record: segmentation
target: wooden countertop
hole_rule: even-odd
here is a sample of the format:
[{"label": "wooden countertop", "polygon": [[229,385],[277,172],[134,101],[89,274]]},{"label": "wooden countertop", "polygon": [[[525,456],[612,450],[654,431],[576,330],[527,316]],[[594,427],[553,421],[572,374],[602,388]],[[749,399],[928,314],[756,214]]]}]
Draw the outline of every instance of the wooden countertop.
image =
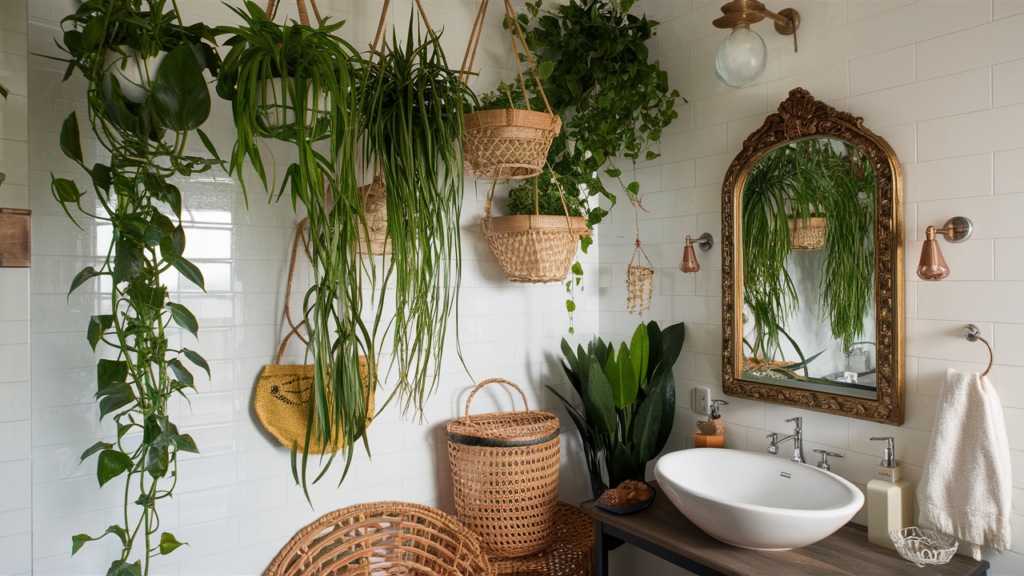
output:
[{"label": "wooden countertop", "polygon": [[849,523],[827,538],[809,546],[781,552],[757,551],[727,545],[709,536],[678,511],[662,490],[658,490],[654,503],[646,511],[626,516],[611,514],[596,508],[592,499],[580,506],[593,519],[633,535],[723,574],[738,576],[854,575],[871,576],[965,576],[981,574],[988,569],[988,563],[957,554],[948,564],[919,568],[902,558],[895,552],[868,542],[866,527]]}]

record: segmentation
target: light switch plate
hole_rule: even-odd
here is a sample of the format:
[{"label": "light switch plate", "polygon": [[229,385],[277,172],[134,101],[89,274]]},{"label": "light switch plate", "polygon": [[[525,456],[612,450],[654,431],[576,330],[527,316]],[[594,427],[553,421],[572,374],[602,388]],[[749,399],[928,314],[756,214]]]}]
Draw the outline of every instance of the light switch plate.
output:
[{"label": "light switch plate", "polygon": [[692,390],[691,409],[698,414],[710,414],[710,389],[707,387],[697,387]]}]

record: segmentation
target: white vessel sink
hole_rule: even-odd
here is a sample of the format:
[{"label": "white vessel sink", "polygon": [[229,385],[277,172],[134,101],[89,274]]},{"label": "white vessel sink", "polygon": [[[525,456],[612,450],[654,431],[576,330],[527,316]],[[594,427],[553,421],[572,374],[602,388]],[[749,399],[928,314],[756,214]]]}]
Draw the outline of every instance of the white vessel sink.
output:
[{"label": "white vessel sink", "polygon": [[864,496],[856,486],[836,475],[810,466],[763,454],[736,450],[702,448],[679,451],[662,456],[654,469],[660,487],[683,514],[709,535],[727,544],[758,550],[785,550],[809,545],[830,535],[851,519],[864,503]]}]

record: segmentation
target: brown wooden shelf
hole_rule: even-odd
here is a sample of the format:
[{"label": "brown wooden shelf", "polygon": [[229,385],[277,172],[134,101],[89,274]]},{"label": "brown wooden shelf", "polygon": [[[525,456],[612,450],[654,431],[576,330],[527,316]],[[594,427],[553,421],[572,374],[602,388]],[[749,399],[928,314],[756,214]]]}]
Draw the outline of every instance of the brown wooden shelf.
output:
[{"label": "brown wooden shelf", "polygon": [[582,509],[597,522],[598,576],[602,576],[601,568],[608,563],[599,556],[620,541],[631,543],[697,574],[740,576],[824,576],[828,575],[871,576],[970,576],[986,574],[989,563],[957,555],[948,564],[919,568],[902,558],[895,552],[868,542],[866,527],[849,523],[827,538],[809,546],[781,552],[757,551],[727,545],[707,535],[675,508],[663,491],[659,490],[652,506],[644,512],[625,516],[608,513],[596,508],[593,500],[581,504]]}]

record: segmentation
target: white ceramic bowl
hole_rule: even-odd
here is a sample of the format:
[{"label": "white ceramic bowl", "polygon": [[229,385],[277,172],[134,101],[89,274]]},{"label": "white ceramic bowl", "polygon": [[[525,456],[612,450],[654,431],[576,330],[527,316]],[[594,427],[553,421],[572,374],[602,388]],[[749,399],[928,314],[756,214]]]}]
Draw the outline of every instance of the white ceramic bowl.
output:
[{"label": "white ceramic bowl", "polygon": [[676,507],[688,518],[709,535],[728,544],[757,550],[785,550],[808,545],[827,537],[849,521],[864,503],[864,496],[858,488],[841,477],[814,467],[767,455],[744,451],[705,448],[680,451],[662,456],[655,468],[655,475],[661,487]]}]

